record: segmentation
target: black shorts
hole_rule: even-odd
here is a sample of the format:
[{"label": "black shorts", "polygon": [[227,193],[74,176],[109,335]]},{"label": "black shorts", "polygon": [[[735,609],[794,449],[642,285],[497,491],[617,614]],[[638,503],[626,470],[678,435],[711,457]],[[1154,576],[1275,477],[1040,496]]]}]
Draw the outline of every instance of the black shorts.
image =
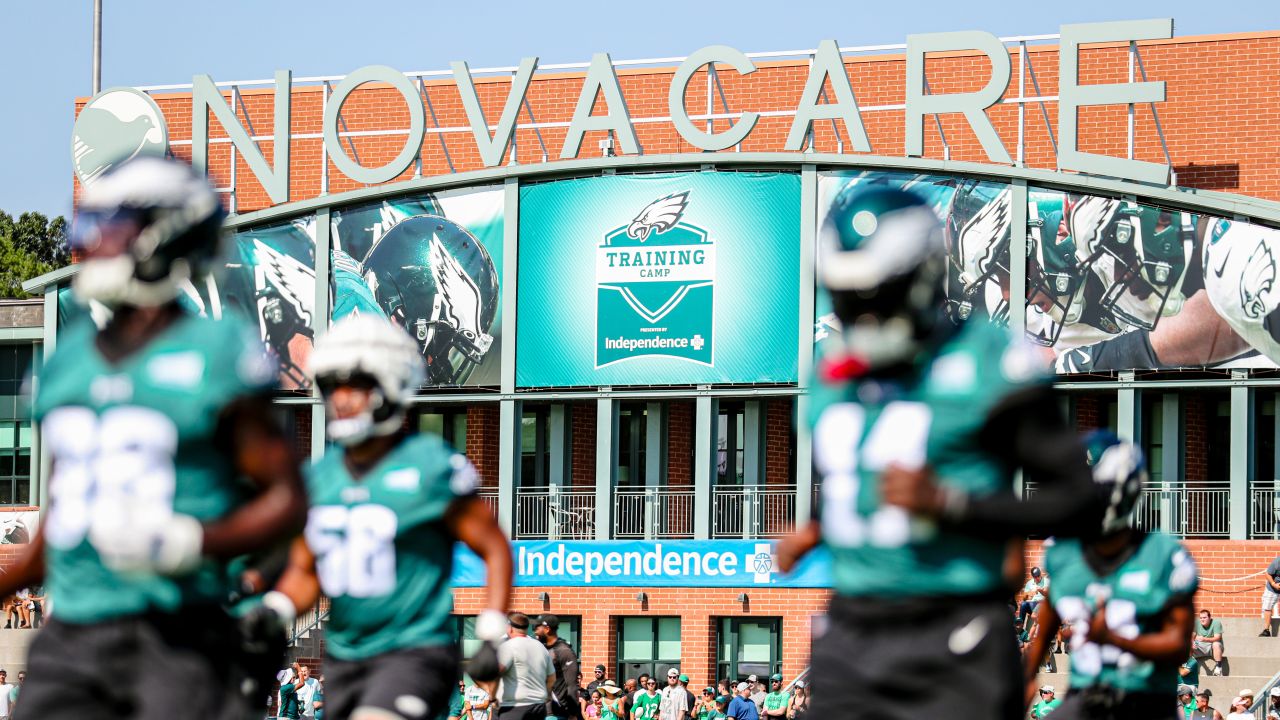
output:
[{"label": "black shorts", "polygon": [[1177,699],[1172,690],[1167,694],[1131,694],[1120,698],[1110,697],[1104,694],[1087,691],[1070,691],[1061,705],[1048,716],[1056,720],[1128,720],[1132,718],[1140,718],[1144,720],[1173,720],[1180,717],[1177,707]]},{"label": "black shorts", "polygon": [[836,596],[831,603],[827,632],[815,641],[810,662],[813,669],[811,717],[824,718],[891,720],[920,720],[927,717],[951,720],[1021,720],[1024,716],[1020,662],[1009,605],[1000,599],[950,599],[911,604],[864,601]]},{"label": "black shorts", "polygon": [[235,621],[218,607],[191,608],[174,615],[154,614],[128,617],[87,625],[75,625],[51,618],[35,637],[28,652],[27,677],[14,713],[15,720],[171,720],[176,717],[212,718],[218,720],[240,720],[261,715],[261,702],[252,702],[241,690],[247,678]]},{"label": "black shorts", "polygon": [[324,663],[325,686],[325,717],[335,720],[346,720],[358,709],[375,709],[408,720],[445,717],[450,697],[459,677],[459,655],[456,647],[451,645],[416,648],[394,651],[357,661],[347,661],[328,656]]}]

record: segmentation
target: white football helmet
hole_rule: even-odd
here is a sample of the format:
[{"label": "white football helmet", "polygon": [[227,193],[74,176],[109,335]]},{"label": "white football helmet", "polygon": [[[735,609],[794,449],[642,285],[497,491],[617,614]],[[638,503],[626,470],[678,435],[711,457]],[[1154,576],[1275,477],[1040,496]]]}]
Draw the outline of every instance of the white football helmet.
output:
[{"label": "white football helmet", "polygon": [[192,279],[206,274],[218,252],[225,214],[218,196],[206,178],[181,161],[143,155],[107,171],[83,192],[68,239],[72,248],[88,252],[100,247],[116,247],[121,250],[113,256],[91,258],[83,262],[73,282],[73,291],[85,302],[98,302],[110,308],[122,305],[157,306],[173,300]]},{"label": "white football helmet", "polygon": [[[406,333],[385,318],[366,314],[347,316],[331,327],[315,344],[309,360],[311,375],[326,401],[328,413],[327,434],[330,439],[344,445],[356,445],[371,437],[390,435],[402,426],[406,407],[416,388],[423,382],[424,371],[417,345]],[[355,418],[336,419],[327,400],[334,387],[355,378],[367,378],[375,385],[369,409]]]}]

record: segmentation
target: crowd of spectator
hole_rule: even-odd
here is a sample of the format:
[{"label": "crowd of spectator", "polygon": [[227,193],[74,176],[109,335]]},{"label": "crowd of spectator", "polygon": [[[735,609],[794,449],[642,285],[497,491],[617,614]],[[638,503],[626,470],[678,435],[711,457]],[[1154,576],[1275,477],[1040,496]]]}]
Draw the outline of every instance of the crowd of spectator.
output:
[{"label": "crowd of spectator", "polygon": [[2,606],[5,619],[5,629],[21,628],[40,628],[47,611],[47,600],[41,588],[23,588],[16,593],[3,599]]}]

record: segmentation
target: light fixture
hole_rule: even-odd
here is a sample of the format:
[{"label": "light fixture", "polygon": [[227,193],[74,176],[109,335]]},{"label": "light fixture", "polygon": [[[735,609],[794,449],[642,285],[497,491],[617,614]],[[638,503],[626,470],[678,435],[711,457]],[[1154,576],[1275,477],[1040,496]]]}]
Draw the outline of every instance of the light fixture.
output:
[{"label": "light fixture", "polygon": [[748,595],[745,593],[739,593],[737,600],[738,602],[744,604],[748,602]]},{"label": "light fixture", "polygon": [[548,592],[543,591],[537,595],[537,599],[541,602],[546,603],[550,601],[550,596]]},{"label": "light fixture", "polygon": [[642,603],[647,602],[648,598],[647,593],[643,592],[639,592],[636,596],[636,600]]}]

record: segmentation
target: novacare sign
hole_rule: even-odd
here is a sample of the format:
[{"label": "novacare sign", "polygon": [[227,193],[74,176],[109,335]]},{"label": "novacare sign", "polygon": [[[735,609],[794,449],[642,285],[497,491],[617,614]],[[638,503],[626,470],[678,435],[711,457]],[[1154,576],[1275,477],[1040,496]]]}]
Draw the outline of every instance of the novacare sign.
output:
[{"label": "novacare sign", "polygon": [[[962,114],[992,163],[1013,164],[1013,159],[985,111],[1001,100],[1012,78],[1009,50],[995,35],[979,31],[910,35],[906,43],[904,122],[905,151],[908,156],[923,156],[926,117],[944,114]],[[426,133],[426,111],[420,90],[405,74],[386,66],[365,66],[346,76],[334,88],[325,105],[321,132],[326,152],[339,172],[360,183],[377,184],[391,181],[407,170],[421,151]],[[1078,109],[1085,106],[1164,102],[1166,95],[1164,82],[1079,84],[1079,55],[1082,44],[1121,43],[1172,38],[1172,19],[1064,25],[1060,30],[1057,150],[1057,168],[1167,185],[1170,169],[1164,165],[1078,151]],[[292,81],[290,70],[275,73],[273,160],[269,162],[210,75],[194,76],[191,89],[192,163],[207,168],[210,112],[226,131],[234,147],[275,204],[289,201]],[[783,149],[800,152],[812,125],[820,121],[841,122],[855,152],[874,153],[837,42],[825,39],[816,49]],[[393,160],[380,167],[365,167],[350,156],[339,135],[342,105],[357,87],[370,82],[385,83],[401,93],[410,119],[403,148]],[[718,132],[697,127],[685,104],[686,90],[697,72],[712,64],[748,77],[757,69],[749,57],[735,48],[715,44],[689,55],[674,71],[668,93],[669,121],[682,138],[697,148],[714,152],[738,145],[750,135],[761,115],[749,108],[732,115],[729,128]],[[612,60],[601,52],[591,59],[559,156],[561,160],[577,158],[586,132],[611,131],[623,153],[637,155],[642,152]],[[146,151],[154,151],[156,133],[136,122],[142,103],[119,95],[143,93],[124,88],[107,90],[90,100],[73,128],[73,152],[81,182],[93,182],[93,170],[109,160],[83,161],[91,153],[129,151],[149,138]],[[492,134],[467,63],[455,62],[450,65],[480,157],[486,168],[503,164],[538,64],[538,57],[524,58],[513,74],[509,92]],[[930,94],[925,87],[926,53],[966,52],[986,55],[992,69],[985,87],[971,93]],[[591,115],[597,97],[601,97],[608,113]],[[831,102],[823,102],[825,85],[832,89]],[[1124,132],[1117,127],[1099,130],[1109,134]]]},{"label": "novacare sign", "polygon": [[[580,586],[653,588],[658,587],[830,587],[829,561],[825,553],[813,553],[792,573],[784,575],[775,567],[774,542],[763,540],[676,540],[668,541],[518,541],[513,543],[516,563],[514,583],[518,586]],[[457,545],[452,582],[457,587],[478,587],[484,584],[484,563],[463,546]]]}]

